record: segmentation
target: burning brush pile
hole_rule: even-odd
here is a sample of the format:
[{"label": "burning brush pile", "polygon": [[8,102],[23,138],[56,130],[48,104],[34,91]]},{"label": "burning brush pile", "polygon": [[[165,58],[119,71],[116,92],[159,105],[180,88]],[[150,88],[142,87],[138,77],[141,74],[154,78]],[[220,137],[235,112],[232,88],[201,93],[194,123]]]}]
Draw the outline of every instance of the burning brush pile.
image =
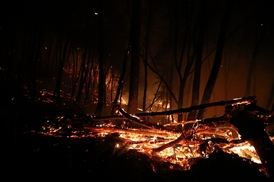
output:
[{"label": "burning brush pile", "polygon": [[[69,138],[104,138],[111,135],[115,135],[120,139],[115,141],[114,148],[118,149],[121,148],[128,150],[134,150],[147,156],[153,161],[168,164],[169,170],[190,170],[193,164],[197,161],[202,159],[209,158],[211,154],[218,151],[233,154],[237,154],[244,159],[261,167],[257,170],[262,170],[271,179],[273,179],[273,168],[274,162],[272,153],[274,151],[271,139],[264,130],[267,124],[268,118],[274,115],[273,112],[263,109],[256,105],[256,97],[249,97],[245,98],[240,98],[228,101],[223,101],[163,112],[139,113],[131,116],[118,106],[115,108],[119,111],[120,115],[107,117],[77,116],[70,117],[58,116],[53,120],[49,118],[39,133],[45,135],[56,137]],[[158,116],[177,114],[199,110],[216,106],[225,106],[225,112],[223,116],[211,118],[198,118],[194,120],[186,121],[162,125],[153,124],[146,121],[146,118]],[[153,171],[158,171],[157,166],[153,166]],[[188,124],[192,127],[183,127]]]}]

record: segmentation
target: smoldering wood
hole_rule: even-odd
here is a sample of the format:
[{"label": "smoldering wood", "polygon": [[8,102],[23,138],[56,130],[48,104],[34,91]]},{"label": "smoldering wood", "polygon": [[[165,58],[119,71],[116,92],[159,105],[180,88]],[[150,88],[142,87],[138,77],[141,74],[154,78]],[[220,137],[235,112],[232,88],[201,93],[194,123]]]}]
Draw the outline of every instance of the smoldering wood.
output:
[{"label": "smoldering wood", "polygon": [[253,145],[261,161],[267,175],[270,179],[274,181],[274,158],[273,154],[274,150],[274,146],[265,130],[264,130],[267,124],[268,117],[273,116],[273,111],[269,111],[262,108],[258,106],[254,103],[248,105],[243,105],[235,106],[230,108],[230,112],[231,118],[230,123],[237,127],[242,137],[242,139],[247,141]]},{"label": "smoldering wood", "polygon": [[[202,119],[198,118],[194,120],[191,120],[180,123],[190,123],[202,125],[201,128],[183,130],[178,138],[157,148],[153,149],[153,155],[167,148],[176,146],[180,142],[188,143],[192,138],[194,134],[201,133],[214,134],[214,130],[210,133],[209,129],[214,127],[208,125],[213,124],[217,128],[222,125],[231,124],[226,127],[236,128],[237,132],[241,135],[241,139],[229,141],[225,138],[210,138],[209,140],[217,144],[225,143],[226,144],[236,143],[246,141],[253,145],[261,161],[267,175],[272,181],[274,178],[274,159],[273,155],[274,150],[274,146],[265,130],[268,118],[274,115],[274,111],[270,111],[262,108],[256,105],[256,96],[248,97],[225,101],[222,101],[194,106],[186,108],[182,108],[175,110],[160,112],[142,113],[138,113],[134,115],[130,115],[118,106],[116,108],[123,116],[112,116],[93,118],[94,119],[107,120],[122,119],[126,119],[144,128],[143,132],[152,130],[156,131],[165,130],[164,126],[154,125],[145,121],[144,118],[149,117],[167,115],[176,114],[184,112],[192,112],[190,111],[205,109],[209,107],[220,106],[225,106],[225,112],[223,116],[214,118],[208,118]],[[201,147],[207,143],[207,139],[203,140],[200,140]],[[217,149],[219,150],[216,144]]]},{"label": "smoldering wood", "polygon": [[118,109],[121,114],[126,118],[127,118],[132,122],[143,127],[151,129],[152,128],[144,123],[142,123],[142,122],[138,117],[134,116],[133,116],[129,114],[119,107]]},{"label": "smoldering wood", "polygon": [[[240,103],[243,102],[254,102],[256,98],[256,96],[251,96],[249,97],[245,97],[237,99],[229,100],[225,101],[221,101],[210,103],[193,106],[185,108],[181,108],[173,110],[166,111],[160,112],[156,112],[140,113],[136,113],[135,116],[143,118],[143,117],[162,116],[175,114],[182,113],[187,113],[196,110],[206,109],[206,108],[218,106],[222,106]],[[110,116],[98,117],[94,117],[93,120],[115,120],[124,119],[126,118],[120,115],[112,115]],[[116,108],[118,108],[117,106]],[[214,119],[213,117],[212,119]]]}]

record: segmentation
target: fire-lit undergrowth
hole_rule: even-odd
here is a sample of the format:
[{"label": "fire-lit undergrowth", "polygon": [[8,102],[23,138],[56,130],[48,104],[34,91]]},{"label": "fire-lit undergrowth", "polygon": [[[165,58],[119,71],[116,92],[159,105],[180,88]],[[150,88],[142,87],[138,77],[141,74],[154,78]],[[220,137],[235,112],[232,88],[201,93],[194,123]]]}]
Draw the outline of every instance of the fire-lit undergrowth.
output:
[{"label": "fire-lit undergrowth", "polygon": [[[174,168],[184,170],[189,170],[195,161],[202,159],[209,158],[212,153],[220,151],[232,154],[237,154],[245,160],[249,161],[252,163],[260,165],[261,163],[260,159],[254,147],[246,140],[242,140],[237,128],[233,126],[227,118],[223,118],[219,120],[197,120],[179,123],[166,124],[161,126],[157,125],[147,125],[147,127],[142,127],[146,124],[141,122],[139,127],[134,118],[138,120],[141,117],[133,116],[125,116],[125,118],[103,119],[98,118],[87,115],[78,116],[76,115],[68,117],[66,116],[59,115],[55,118],[47,118],[45,123],[40,131],[32,131],[44,135],[60,138],[104,138],[113,135],[117,136],[120,140],[114,140],[113,151],[121,149],[129,151],[134,150],[147,156],[153,160],[170,164],[170,169]],[[183,126],[187,123],[193,123],[191,128],[180,131],[175,130],[179,125]],[[235,103],[230,106],[238,106],[251,104],[247,101]]]}]

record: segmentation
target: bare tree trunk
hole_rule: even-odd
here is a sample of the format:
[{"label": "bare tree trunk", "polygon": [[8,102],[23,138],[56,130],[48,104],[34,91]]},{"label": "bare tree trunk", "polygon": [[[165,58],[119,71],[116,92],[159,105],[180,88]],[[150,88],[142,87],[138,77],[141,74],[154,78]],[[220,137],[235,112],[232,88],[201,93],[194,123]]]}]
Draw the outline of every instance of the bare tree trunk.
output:
[{"label": "bare tree trunk", "polygon": [[80,80],[79,81],[79,85],[77,94],[76,98],[76,102],[78,105],[81,101],[81,99],[83,91],[86,81],[87,78],[90,70],[91,67],[92,69],[92,64],[90,67],[90,57],[88,55],[88,45],[86,44],[84,52],[82,54],[82,60],[81,75],[79,76]]},{"label": "bare tree trunk", "polygon": [[128,113],[131,114],[135,113],[138,106],[138,97],[139,81],[139,77],[140,57],[140,27],[141,21],[140,23],[141,4],[141,0],[133,0],[133,12],[131,24],[131,33],[130,37],[132,49],[131,60],[131,65],[129,93],[128,108]]},{"label": "bare tree trunk", "polygon": [[143,101],[142,110],[145,111],[146,109],[147,88],[148,80],[147,82],[148,72],[148,68],[147,64],[148,60],[149,42],[149,38],[151,25],[151,12],[152,14],[151,4],[152,3],[148,2],[149,3],[148,5],[149,7],[146,13],[147,13],[146,16],[147,22],[146,26],[146,30],[144,46],[144,57],[143,61],[144,65],[144,82],[143,97]]},{"label": "bare tree trunk", "polygon": [[[171,89],[173,85],[173,76],[174,66],[172,65],[170,65],[170,67],[168,71],[169,82]],[[171,110],[173,108],[173,104],[172,102],[173,98],[172,100],[172,95],[169,93],[167,89],[166,88],[167,97],[166,97],[169,102],[170,106],[169,106]],[[174,118],[172,114],[171,118],[172,116],[172,123],[174,120]]]},{"label": "bare tree trunk", "polygon": [[[72,87],[71,96],[71,100],[74,99],[74,96],[76,88],[79,78],[80,71],[78,72],[77,73],[78,67],[78,49],[77,47],[76,55],[75,57],[75,52],[74,50],[72,54],[73,58],[73,69],[72,76],[73,74],[72,81]],[[80,69],[81,71],[81,66]]]},{"label": "bare tree trunk", "polygon": [[38,33],[38,41],[35,49],[36,49],[35,53],[33,69],[32,87],[32,94],[31,94],[33,99],[34,99],[36,95],[36,91],[37,83],[36,85],[37,77],[37,73],[39,73],[39,70],[42,59],[42,52],[44,51],[42,51],[44,43],[43,32],[43,28],[41,28]]},{"label": "bare tree trunk", "polygon": [[[145,51],[144,66],[144,82],[143,97],[143,101],[142,110],[145,111],[146,107],[146,101],[147,99],[146,100],[147,90],[147,83],[148,85],[147,81],[148,73],[147,63],[148,55],[147,56],[148,48],[148,40],[147,40],[146,39]],[[148,36],[147,38],[148,39]]]},{"label": "bare tree trunk", "polygon": [[88,79],[86,87],[85,96],[85,101],[84,101],[86,105],[88,102],[89,96],[89,92],[91,87],[92,79],[92,72],[94,65],[93,55],[89,54],[88,58],[91,65],[89,68],[89,70],[87,74],[88,74],[87,79]]},{"label": "bare tree trunk", "polygon": [[[262,28],[262,32],[257,32],[257,40],[256,38],[254,48],[253,50],[252,57],[250,62],[247,76],[246,91],[245,96],[249,96],[251,94],[256,94],[251,92],[252,81],[254,81],[255,82],[256,78],[254,74],[256,66],[256,62],[257,56],[259,52],[259,49],[263,41],[266,31],[266,26],[263,26]],[[253,84],[253,92],[255,92],[254,86],[255,88],[255,84],[254,82]]]},{"label": "bare tree trunk", "polygon": [[[226,9],[223,17],[218,40],[215,56],[213,65],[204,91],[201,103],[202,104],[208,103],[210,100],[211,95],[213,91],[217,78],[219,70],[222,60],[222,56],[224,44],[226,39],[226,35],[228,27],[230,17],[232,9],[233,3],[233,2],[228,0],[227,3]],[[203,109],[201,110],[199,110],[197,117],[200,118],[202,118],[204,114],[205,110]]]},{"label": "bare tree trunk", "polygon": [[33,36],[32,34],[32,40],[30,50],[30,54],[28,60],[29,64],[28,65],[28,73],[27,88],[28,92],[29,90],[29,95],[32,100],[34,100],[35,95],[34,91],[36,86],[36,81],[33,80],[36,80],[36,68],[37,60],[35,59],[36,57],[37,49],[36,45],[37,41],[37,32],[35,32]]},{"label": "bare tree trunk", "polygon": [[[190,27],[190,25],[188,25],[188,22],[191,21],[192,12],[188,12],[188,14],[186,22],[187,22],[186,27],[184,34],[183,42],[181,52],[179,59],[177,58],[178,38],[178,33],[179,29],[178,24],[179,19],[178,14],[179,10],[178,9],[178,4],[176,4],[175,17],[175,42],[174,55],[174,59],[176,71],[178,75],[179,79],[179,85],[178,100],[177,104],[178,108],[182,108],[183,107],[184,99],[184,92],[187,79],[189,75],[189,73],[193,63],[192,58],[191,60],[188,56],[186,66],[184,70],[184,74],[182,74],[182,68],[185,52],[190,50],[187,50],[187,45]],[[178,117],[178,122],[181,122],[183,117],[182,114],[179,114]],[[185,5],[188,6],[188,4]],[[189,46],[188,49],[190,48]]]},{"label": "bare tree trunk", "polygon": [[114,112],[114,110],[115,104],[116,106],[119,98],[119,94],[120,96],[123,86],[125,77],[126,69],[128,55],[130,51],[130,45],[128,45],[128,48],[127,48],[125,56],[123,61],[123,65],[122,72],[119,78],[118,84],[115,97],[114,100],[113,104],[114,102],[114,104],[112,108],[111,114],[115,113]]},{"label": "bare tree trunk", "polygon": [[95,113],[96,116],[100,116],[102,112],[104,103],[105,85],[105,75],[104,68],[105,64],[104,49],[104,13],[103,11],[104,1],[100,1],[99,14],[99,19],[98,23],[99,31],[99,75],[98,94],[98,101]]},{"label": "bare tree trunk", "polygon": [[[202,64],[202,58],[204,42],[205,33],[206,25],[206,16],[205,9],[206,1],[202,1],[201,8],[200,6],[198,21],[197,23],[199,27],[198,30],[198,34],[196,48],[196,55],[195,66],[193,82],[192,93],[192,97],[191,106],[197,105],[199,104],[200,86],[200,79]],[[188,116],[188,120],[194,119],[196,116],[196,111],[192,111],[194,112],[190,112]]]},{"label": "bare tree trunk", "polygon": [[68,39],[67,37],[65,44],[64,42],[64,46],[62,46],[62,39],[60,39],[60,48],[59,57],[58,64],[59,62],[58,67],[57,74],[56,83],[54,91],[54,94],[57,98],[58,103],[60,100],[60,95],[61,85],[63,73],[63,69],[65,64],[67,53],[67,49],[69,42],[68,43]]}]

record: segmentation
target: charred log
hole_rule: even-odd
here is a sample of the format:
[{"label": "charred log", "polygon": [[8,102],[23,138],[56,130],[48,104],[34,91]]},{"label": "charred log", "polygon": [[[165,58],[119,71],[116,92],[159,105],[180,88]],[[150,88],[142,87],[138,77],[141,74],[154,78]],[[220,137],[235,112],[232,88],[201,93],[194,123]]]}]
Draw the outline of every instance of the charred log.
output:
[{"label": "charred log", "polygon": [[159,112],[141,113],[137,113],[136,116],[143,117],[151,116],[155,116],[168,115],[181,113],[186,112],[190,112],[196,110],[200,110],[205,109],[211,107],[219,106],[223,106],[235,104],[239,104],[247,102],[254,102],[256,98],[255,96],[252,96],[248,97],[244,97],[242,98],[225,101],[214,102],[212,103],[203,104],[195,106],[184,108],[180,108],[176,110],[165,111],[163,112]]},{"label": "charred log", "polygon": [[261,161],[267,175],[270,179],[274,181],[274,158],[273,154],[274,150],[274,146],[266,132],[264,130],[266,126],[267,121],[266,119],[270,112],[259,107],[254,104],[243,106],[240,107],[238,106],[231,109],[231,115],[232,117],[230,121],[234,126],[238,128],[239,132],[241,135],[243,140],[249,141],[254,147]]},{"label": "charred log", "polygon": [[130,120],[132,122],[143,127],[151,129],[151,127],[145,124],[143,124],[141,120],[137,117],[129,114],[119,107],[118,109],[121,114],[126,118]]},{"label": "charred log", "polygon": [[[215,152],[237,153],[240,157],[247,158],[250,162],[254,162],[264,168],[265,172],[269,179],[273,180],[273,173],[274,160],[272,155],[274,151],[273,145],[268,135],[264,130],[269,117],[273,116],[274,112],[266,110],[256,105],[255,97],[248,97],[235,100],[217,102],[169,111],[169,113],[187,112],[192,110],[222,105],[226,106],[224,116],[211,118],[201,118],[185,121],[181,123],[171,123],[164,125],[155,125],[146,121],[145,118],[165,114],[168,112],[154,113],[141,113],[134,115],[125,112],[119,105],[115,108],[122,114],[118,116],[96,117],[90,118],[94,126],[85,125],[84,130],[80,132],[80,136],[86,135],[90,137],[104,137],[108,135],[115,134],[121,139],[121,143],[116,144],[118,148],[123,145],[130,149],[136,150],[149,156],[154,160],[178,165],[187,170],[192,165],[190,161],[209,157]],[[187,124],[192,123],[194,127],[178,131],[174,129],[181,125]],[[65,132],[54,125],[55,128],[48,135],[55,135],[57,136]],[[64,124],[71,127],[73,123]],[[100,124],[94,124],[99,120]],[[90,132],[92,133],[85,133],[85,131]],[[75,137],[75,133],[74,135],[70,137]]]},{"label": "charred log", "polygon": [[165,149],[173,146],[177,144],[186,138],[184,133],[182,133],[177,139],[166,144],[161,146],[161,147],[154,149],[153,148],[153,153],[158,152],[159,152]]},{"label": "charred log", "polygon": [[[245,97],[237,99],[230,100],[226,101],[222,101],[204,104],[193,106],[185,108],[181,108],[174,110],[165,111],[161,112],[156,112],[140,113],[136,113],[135,116],[140,117],[148,117],[159,116],[170,115],[174,114],[192,112],[190,111],[205,109],[211,107],[219,106],[223,106],[238,105],[244,103],[250,103],[255,101],[256,97],[255,96],[251,96],[249,97]],[[114,116],[97,117],[93,119],[97,120],[101,120],[118,119],[124,119],[124,117],[122,116],[112,115]]]}]

